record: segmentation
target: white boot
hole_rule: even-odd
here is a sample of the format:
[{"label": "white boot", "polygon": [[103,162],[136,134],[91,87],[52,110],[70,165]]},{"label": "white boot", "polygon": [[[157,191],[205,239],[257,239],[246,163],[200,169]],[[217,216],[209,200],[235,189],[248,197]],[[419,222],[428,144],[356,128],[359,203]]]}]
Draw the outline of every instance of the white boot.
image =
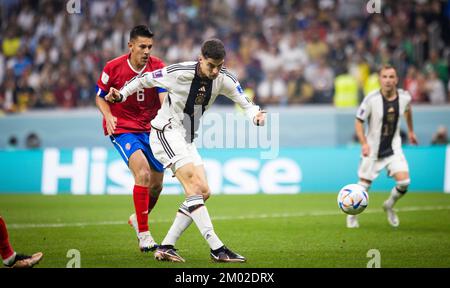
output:
[{"label": "white boot", "polygon": [[347,228],[359,228],[359,223],[357,217],[357,215],[347,215]]},{"label": "white boot", "polygon": [[153,238],[149,231],[144,231],[146,232],[141,232],[138,234],[139,246],[139,247],[142,253],[143,252],[154,251],[158,246],[158,245]]},{"label": "white boot", "polygon": [[397,215],[393,209],[392,205],[388,205],[390,204],[389,201],[385,201],[383,205],[383,208],[384,210],[387,214],[387,219],[389,223],[392,227],[398,227],[399,225],[399,219]]},{"label": "white boot", "polygon": [[137,236],[139,235],[138,225],[137,220],[136,214],[134,213],[132,214],[131,214],[129,218],[128,223],[135,231]]}]

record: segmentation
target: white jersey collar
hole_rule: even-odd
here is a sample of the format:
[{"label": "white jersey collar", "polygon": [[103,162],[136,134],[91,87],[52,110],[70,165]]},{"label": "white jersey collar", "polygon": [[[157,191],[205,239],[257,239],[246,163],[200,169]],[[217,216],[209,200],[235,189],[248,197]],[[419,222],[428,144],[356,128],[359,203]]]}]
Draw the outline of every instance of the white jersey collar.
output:
[{"label": "white jersey collar", "polygon": [[129,56],[127,59],[127,62],[129,66],[132,71],[139,75],[144,71],[147,65],[147,64],[139,71],[136,70],[136,68],[135,70],[131,64],[130,59],[129,61]]}]

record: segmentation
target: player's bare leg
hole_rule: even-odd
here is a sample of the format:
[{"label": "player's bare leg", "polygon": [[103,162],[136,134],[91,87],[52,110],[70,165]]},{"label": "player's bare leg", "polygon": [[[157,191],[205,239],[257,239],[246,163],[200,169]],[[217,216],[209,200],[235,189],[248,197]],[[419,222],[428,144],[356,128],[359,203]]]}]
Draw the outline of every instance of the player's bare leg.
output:
[{"label": "player's bare leg", "polygon": [[[149,230],[148,221],[149,206],[151,197],[149,188],[152,181],[151,177],[155,175],[154,171],[152,171],[146,157],[141,150],[137,150],[129,157],[129,167],[134,177],[135,183],[133,190],[133,198],[135,209],[135,214],[130,216],[129,223],[135,228],[139,243],[139,247],[142,252],[146,252],[154,250],[157,246],[157,244],[154,240]],[[153,188],[160,186],[162,189],[162,184],[154,184],[158,181],[162,181],[162,175],[158,175],[154,177]],[[153,200],[156,204],[157,197]],[[154,196],[159,196],[160,189],[159,192]]]},{"label": "player's bare leg", "polygon": [[208,243],[211,249],[211,256],[215,261],[224,262],[244,262],[247,260],[240,255],[233,252],[224,245],[214,231],[212,223],[207,209],[204,203],[203,195],[209,193],[209,189],[204,172],[200,173],[191,162],[177,169],[176,174],[184,189],[186,197],[186,205],[190,216],[195,223],[204,238]]},{"label": "player's bare leg", "polygon": [[[185,262],[183,258],[176,252],[175,246],[177,241],[184,231],[190,226],[193,221],[189,212],[186,200],[180,206],[176,214],[175,219],[163,241],[162,241],[160,246],[155,252],[155,257],[157,260],[177,262]],[[193,167],[194,168],[203,181],[207,182],[206,174],[203,165],[198,165]],[[208,188],[208,191],[202,195],[205,202],[210,196],[210,191]]]},{"label": "player's bare leg", "polygon": [[408,187],[410,183],[409,173],[405,171],[406,172],[397,172],[394,176],[396,181],[396,185],[392,188],[391,193],[388,199],[384,202],[383,207],[384,210],[387,214],[387,219],[389,223],[392,227],[398,227],[400,223],[398,216],[393,208],[396,202],[402,197],[406,194]]},{"label": "player's bare leg", "polygon": [[[346,222],[347,229],[348,228],[359,228],[359,223],[357,215],[347,215]],[[369,189],[371,184],[371,181],[364,179],[361,178],[358,183],[360,185],[364,187],[367,192],[368,192]]]}]

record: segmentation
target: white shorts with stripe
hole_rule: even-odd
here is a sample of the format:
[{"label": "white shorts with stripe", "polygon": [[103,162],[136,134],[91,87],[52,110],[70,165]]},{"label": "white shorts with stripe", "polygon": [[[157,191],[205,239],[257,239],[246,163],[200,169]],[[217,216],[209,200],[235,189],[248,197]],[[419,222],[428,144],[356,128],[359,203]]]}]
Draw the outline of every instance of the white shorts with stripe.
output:
[{"label": "white shorts with stripe", "polygon": [[409,172],[408,164],[405,157],[403,153],[398,153],[381,159],[377,159],[366,157],[362,157],[359,167],[358,174],[359,178],[360,178],[372,181],[376,179],[379,175],[380,171],[386,168],[390,177],[391,177],[398,172]]},{"label": "white shorts with stripe", "polygon": [[195,143],[188,143],[183,135],[184,130],[175,128],[175,125],[170,124],[165,126],[162,130],[152,127],[150,134],[150,146],[155,157],[159,162],[163,164],[164,168],[172,168],[173,173],[181,167],[189,163],[193,163],[195,166],[202,165],[203,162],[197,150]]}]

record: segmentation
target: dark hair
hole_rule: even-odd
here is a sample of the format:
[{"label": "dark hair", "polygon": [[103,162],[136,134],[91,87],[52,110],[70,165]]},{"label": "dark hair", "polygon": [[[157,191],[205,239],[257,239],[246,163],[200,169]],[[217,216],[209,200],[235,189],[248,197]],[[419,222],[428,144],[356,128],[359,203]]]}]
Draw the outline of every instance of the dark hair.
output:
[{"label": "dark hair", "polygon": [[215,60],[220,60],[225,58],[226,54],[223,42],[218,39],[215,38],[207,40],[202,44],[201,52],[204,58],[211,58]]},{"label": "dark hair", "polygon": [[143,37],[149,38],[153,38],[154,35],[152,31],[145,25],[137,25],[139,26],[135,26],[130,32],[130,41],[135,39],[140,36]]},{"label": "dark hair", "polygon": [[18,144],[18,140],[16,136],[13,135],[9,138],[8,143],[8,144],[12,146],[16,146]]}]

